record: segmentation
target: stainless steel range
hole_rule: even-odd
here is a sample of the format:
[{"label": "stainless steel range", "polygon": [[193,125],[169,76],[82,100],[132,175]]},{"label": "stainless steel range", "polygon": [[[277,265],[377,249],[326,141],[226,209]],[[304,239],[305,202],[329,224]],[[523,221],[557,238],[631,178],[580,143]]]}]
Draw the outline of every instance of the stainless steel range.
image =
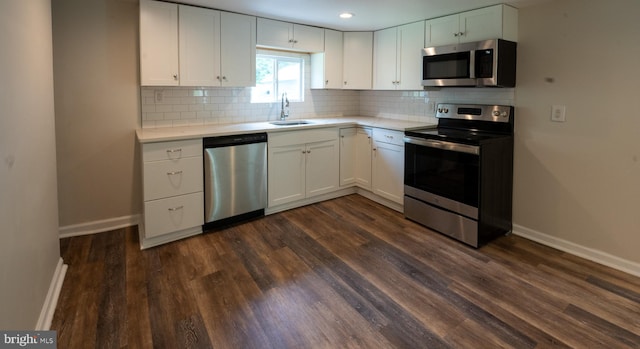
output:
[{"label": "stainless steel range", "polygon": [[513,144],[514,110],[513,106],[438,104],[437,109],[438,127],[405,132],[405,186],[404,209],[405,217],[477,248],[496,237],[512,231]]}]

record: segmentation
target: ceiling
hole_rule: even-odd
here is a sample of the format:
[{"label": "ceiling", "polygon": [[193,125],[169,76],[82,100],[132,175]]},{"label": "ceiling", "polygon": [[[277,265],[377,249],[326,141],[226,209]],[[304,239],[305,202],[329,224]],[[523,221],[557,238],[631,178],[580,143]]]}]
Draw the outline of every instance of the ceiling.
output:
[{"label": "ceiling", "polygon": [[[500,3],[504,3],[520,8],[552,0],[404,0],[170,0],[176,2],[201,6],[211,8],[292,22],[312,25],[345,31],[367,31],[376,30],[417,21],[470,10]],[[341,12],[350,12],[354,14],[353,18],[346,20],[338,17]]]}]

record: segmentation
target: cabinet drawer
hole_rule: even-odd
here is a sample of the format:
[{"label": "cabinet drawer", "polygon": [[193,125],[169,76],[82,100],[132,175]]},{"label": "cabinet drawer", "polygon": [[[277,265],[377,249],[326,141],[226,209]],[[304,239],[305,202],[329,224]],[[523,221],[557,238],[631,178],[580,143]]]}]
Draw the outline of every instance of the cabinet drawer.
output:
[{"label": "cabinet drawer", "polygon": [[174,160],[147,162],[143,163],[144,179],[144,201],[154,200],[165,197],[175,196],[194,192],[203,191],[203,173],[202,156],[198,157],[191,157]]},{"label": "cabinet drawer", "polygon": [[197,226],[202,225],[204,220],[203,195],[202,191],[200,192],[163,199],[144,202],[145,238],[149,238]]},{"label": "cabinet drawer", "polygon": [[198,139],[164,142],[150,143],[146,143],[142,145],[142,154],[143,162],[180,159],[185,157],[202,156],[202,138]]},{"label": "cabinet drawer", "polygon": [[403,136],[404,138],[404,133],[399,131],[387,130],[389,129],[373,128],[373,138],[375,141],[399,145],[404,145]]}]

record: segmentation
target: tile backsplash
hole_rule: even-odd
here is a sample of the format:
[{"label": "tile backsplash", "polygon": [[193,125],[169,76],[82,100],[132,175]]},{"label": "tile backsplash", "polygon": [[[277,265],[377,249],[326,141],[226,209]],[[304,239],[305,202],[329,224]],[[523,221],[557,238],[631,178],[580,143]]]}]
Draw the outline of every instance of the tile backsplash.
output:
[{"label": "tile backsplash", "polygon": [[[438,103],[446,102],[514,105],[514,89],[492,88],[447,88],[438,90],[406,91],[386,91],[370,90],[364,91],[342,90],[313,90],[309,89],[310,73],[309,55],[299,54],[290,54],[305,57],[305,96],[303,102],[290,102],[290,119],[304,119],[320,117],[359,116],[372,116],[402,120],[435,123],[434,106]],[[191,87],[141,87],[142,128],[171,127],[193,125],[207,125],[269,121],[278,119],[280,114],[280,103],[251,103],[251,88]]]},{"label": "tile backsplash", "polygon": [[[514,89],[490,89],[448,88],[436,91],[384,91],[320,90],[306,90],[304,102],[292,102],[290,106],[290,119],[303,119],[319,117],[359,116],[372,116],[402,120],[435,123],[433,105],[446,102],[514,105]],[[142,127],[147,128],[269,121],[279,118],[280,103],[251,103],[251,88],[141,87],[142,103]]]}]

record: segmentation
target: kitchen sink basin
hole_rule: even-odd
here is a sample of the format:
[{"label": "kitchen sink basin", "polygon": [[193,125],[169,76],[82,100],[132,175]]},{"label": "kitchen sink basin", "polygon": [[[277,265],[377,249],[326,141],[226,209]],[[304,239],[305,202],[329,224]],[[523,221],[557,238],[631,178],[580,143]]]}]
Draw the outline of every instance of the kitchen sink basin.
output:
[{"label": "kitchen sink basin", "polygon": [[286,120],[282,121],[274,121],[269,123],[276,126],[285,126],[304,125],[311,124],[311,122],[303,120]]}]

